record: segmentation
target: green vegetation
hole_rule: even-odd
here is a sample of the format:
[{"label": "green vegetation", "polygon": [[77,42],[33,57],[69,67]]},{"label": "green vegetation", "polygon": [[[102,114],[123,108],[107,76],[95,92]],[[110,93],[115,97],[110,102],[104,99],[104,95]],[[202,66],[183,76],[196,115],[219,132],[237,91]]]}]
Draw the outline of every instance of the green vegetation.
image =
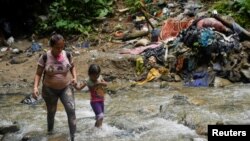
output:
[{"label": "green vegetation", "polygon": [[[52,31],[56,31],[62,33],[78,34],[79,33],[84,34],[88,34],[93,28],[94,23],[96,23],[101,20],[113,13],[113,4],[114,0],[55,0],[49,5],[49,10],[48,19],[44,21],[39,22],[36,29],[36,33],[42,34],[51,33]],[[234,0],[236,1],[228,0],[222,0],[215,2],[211,10],[216,9],[220,14],[225,15],[229,15],[233,17],[236,21],[238,23],[244,27],[250,28],[250,0]],[[157,10],[154,8],[149,8],[144,5],[153,1],[151,0],[143,0],[145,1],[137,0],[124,0],[125,5],[130,8],[130,12],[133,13],[140,11],[139,9],[143,7],[146,8],[149,13],[154,13],[150,10]]]},{"label": "green vegetation", "polygon": [[79,33],[88,34],[92,29],[92,23],[105,18],[108,14],[112,13],[112,10],[113,0],[55,0],[49,7],[49,12],[48,19],[45,21],[39,23],[37,28],[37,32],[42,33],[48,33],[54,31],[58,31],[62,33]]},{"label": "green vegetation", "polygon": [[235,21],[241,25],[246,28],[250,28],[250,0],[238,0],[234,1],[230,0],[222,0],[217,2],[213,5],[212,9],[216,9],[217,11],[223,15],[228,15],[232,16],[235,20]]},{"label": "green vegetation", "polygon": [[130,12],[133,13],[138,12],[138,10],[143,6],[143,2],[142,4],[141,0],[125,0],[125,5],[130,8]]}]

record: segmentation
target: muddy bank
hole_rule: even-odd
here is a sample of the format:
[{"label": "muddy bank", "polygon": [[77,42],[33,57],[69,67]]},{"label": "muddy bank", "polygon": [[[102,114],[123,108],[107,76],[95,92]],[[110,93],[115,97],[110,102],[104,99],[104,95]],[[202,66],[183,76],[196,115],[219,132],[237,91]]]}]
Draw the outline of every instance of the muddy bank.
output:
[{"label": "muddy bank", "polygon": [[[97,48],[85,49],[79,49],[79,54],[75,54],[73,53],[74,57],[73,57],[76,67],[79,81],[85,79],[87,76],[87,70],[90,63],[96,63],[100,65],[102,70],[102,74],[107,81],[112,81],[116,79],[120,80],[121,79],[125,81],[134,80],[135,78],[135,60],[137,56],[133,55],[120,55],[116,49],[110,50],[108,53],[101,48]],[[37,65],[37,61],[40,55],[44,53],[44,51],[39,51],[41,52],[36,52],[29,56],[25,53],[17,55],[10,53],[6,55],[13,56],[15,55],[16,61],[20,61],[24,60],[26,61],[15,64],[11,63],[11,57],[6,57],[6,60],[2,60],[0,63],[1,68],[0,71],[0,94],[27,94],[32,92],[33,84],[33,80],[35,73]],[[31,43],[26,42],[26,47]],[[18,45],[22,43],[17,43]]]}]

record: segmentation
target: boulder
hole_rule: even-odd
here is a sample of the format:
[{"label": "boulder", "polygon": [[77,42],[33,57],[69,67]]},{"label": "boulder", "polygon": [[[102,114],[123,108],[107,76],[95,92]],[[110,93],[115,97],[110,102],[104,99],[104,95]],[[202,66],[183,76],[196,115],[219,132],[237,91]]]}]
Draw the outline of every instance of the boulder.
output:
[{"label": "boulder", "polygon": [[0,134],[12,133],[16,132],[20,130],[20,126],[17,124],[12,124],[14,125],[9,125],[0,127]]},{"label": "boulder", "polygon": [[214,87],[222,87],[233,84],[229,81],[229,80],[218,77],[215,77],[214,83]]}]

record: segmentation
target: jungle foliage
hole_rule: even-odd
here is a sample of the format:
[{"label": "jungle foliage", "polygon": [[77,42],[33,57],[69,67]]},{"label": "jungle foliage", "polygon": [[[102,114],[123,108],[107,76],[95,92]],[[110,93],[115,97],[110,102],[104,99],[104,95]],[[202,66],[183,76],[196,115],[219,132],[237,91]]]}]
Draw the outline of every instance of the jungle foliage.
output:
[{"label": "jungle foliage", "polygon": [[97,21],[103,19],[107,16],[112,13],[113,9],[112,10],[113,0],[56,0],[50,4],[49,8],[48,19],[39,23],[37,27],[37,32],[42,33],[48,33],[53,31],[57,31],[63,33],[81,33],[86,34],[92,30],[92,24]]},{"label": "jungle foliage", "polygon": [[250,28],[250,0],[233,0],[235,1],[229,0],[222,0],[217,2],[213,5],[212,9],[216,9],[217,11],[223,15],[228,15],[232,16],[235,20],[235,21],[241,25],[246,28]]}]

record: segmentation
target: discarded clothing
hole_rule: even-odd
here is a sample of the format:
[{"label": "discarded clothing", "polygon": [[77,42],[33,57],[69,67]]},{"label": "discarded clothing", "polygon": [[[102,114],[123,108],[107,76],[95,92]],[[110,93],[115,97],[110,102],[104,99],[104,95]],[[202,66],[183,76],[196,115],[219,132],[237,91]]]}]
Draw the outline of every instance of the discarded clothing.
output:
[{"label": "discarded clothing", "polygon": [[245,29],[240,26],[240,25],[235,22],[233,22],[232,26],[233,24],[233,28],[234,32],[238,34],[238,35],[242,33]]},{"label": "discarded clothing", "polygon": [[151,31],[151,41],[153,42],[157,42],[160,35],[161,31],[160,29],[155,29]]},{"label": "discarded clothing", "polygon": [[120,51],[120,54],[132,54],[136,55],[140,54],[146,50],[147,49],[152,48],[156,48],[160,47],[162,43],[154,43],[156,44],[152,44],[147,46],[139,47],[132,49],[128,49],[124,48],[124,49]]},{"label": "discarded clothing", "polygon": [[35,105],[39,103],[43,100],[41,96],[39,96],[37,100],[33,98],[32,94],[27,96],[21,101],[21,103],[31,105]]},{"label": "discarded clothing", "polygon": [[237,34],[233,34],[227,37],[223,34],[219,32],[215,32],[215,39],[211,45],[212,48],[216,48],[219,49],[220,54],[222,52],[223,52],[227,53],[233,50],[239,50],[240,48],[239,36]]},{"label": "discarded clothing", "polygon": [[166,20],[164,25],[162,27],[160,35],[160,39],[158,40],[167,40],[169,38],[173,37],[177,37],[177,36],[181,30],[186,29],[192,24],[193,20],[193,18],[191,18],[184,20],[177,20],[173,18],[170,18]]},{"label": "discarded clothing", "polygon": [[154,68],[152,68],[147,75],[146,79],[142,81],[136,83],[136,84],[141,85],[153,80],[159,78],[161,75],[160,71],[158,69]]},{"label": "discarded clothing", "polygon": [[136,74],[139,75],[143,73],[144,69],[144,61],[142,57],[140,57],[136,59]]},{"label": "discarded clothing", "polygon": [[227,37],[222,33],[212,30],[214,29],[208,28],[199,29],[195,27],[190,27],[190,28],[184,31],[180,34],[180,41],[184,43],[186,45],[191,48],[198,47],[206,47],[206,54],[216,53],[220,53],[219,54],[223,52],[226,53],[234,49],[238,50],[240,46],[239,37],[237,34],[233,34]]},{"label": "discarded clothing", "polygon": [[176,70],[177,72],[181,70],[183,68],[184,60],[185,59],[183,55],[177,57]]},{"label": "discarded clothing", "polygon": [[215,29],[217,31],[222,32],[226,32],[227,30],[226,28],[221,22],[214,18],[206,17],[208,18],[204,18],[197,22],[197,25],[198,29],[206,28],[211,27]]},{"label": "discarded clothing", "polygon": [[154,56],[156,58],[157,62],[158,63],[163,65],[164,64],[165,50],[166,50],[162,44],[161,46],[157,48],[152,48],[154,49],[150,48],[145,50],[143,54],[146,59],[147,59],[152,56]]},{"label": "discarded clothing", "polygon": [[32,42],[31,49],[32,52],[40,51],[42,47],[37,43],[36,42]]},{"label": "discarded clothing", "polygon": [[198,40],[202,47],[208,47],[206,46],[211,45],[214,37],[214,33],[213,30],[206,28],[202,29],[201,29],[200,33],[199,38]]},{"label": "discarded clothing", "polygon": [[212,63],[212,67],[214,71],[222,71],[222,67],[220,63],[218,62],[214,62],[216,63]]},{"label": "discarded clothing", "polygon": [[196,72],[192,74],[192,76],[191,80],[188,81],[183,84],[186,86],[201,87],[207,87],[212,85],[215,77],[215,74],[213,73],[208,73],[207,71],[204,71],[200,72]]},{"label": "discarded clothing", "polygon": [[180,33],[178,37],[180,41],[181,42],[182,42],[187,46],[191,48],[193,47],[196,42],[198,42],[199,30],[198,31],[197,27],[193,26],[189,27],[188,29],[184,30]]}]

